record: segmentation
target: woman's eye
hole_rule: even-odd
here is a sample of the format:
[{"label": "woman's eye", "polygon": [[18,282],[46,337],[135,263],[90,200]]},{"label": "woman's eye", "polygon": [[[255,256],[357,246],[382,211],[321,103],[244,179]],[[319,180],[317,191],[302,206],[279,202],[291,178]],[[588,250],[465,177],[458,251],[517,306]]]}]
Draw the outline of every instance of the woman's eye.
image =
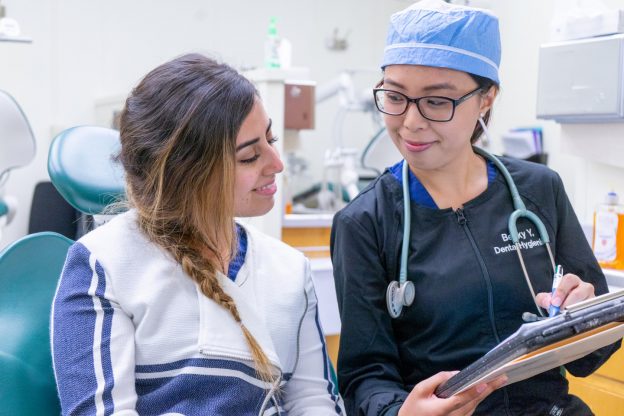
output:
[{"label": "woman's eye", "polygon": [[[260,151],[250,158],[244,159],[239,160],[239,162],[245,164],[249,164],[254,162],[260,158],[261,156],[262,149],[258,147],[257,152],[258,150]],[[272,146],[275,143],[280,139],[276,136],[268,136],[271,137],[267,139],[267,143]]]},{"label": "woman's eye", "polygon": [[440,106],[449,105],[450,103],[450,101],[442,98],[438,98],[432,97],[427,99],[426,104],[432,106]]},{"label": "woman's eye", "polygon": [[393,103],[399,103],[404,101],[405,99],[402,95],[394,93],[390,93],[386,92],[386,97],[388,100],[389,101]]},{"label": "woman's eye", "polygon": [[245,164],[249,164],[254,162],[261,156],[258,154],[256,154],[252,157],[247,159],[243,159],[238,162]]}]

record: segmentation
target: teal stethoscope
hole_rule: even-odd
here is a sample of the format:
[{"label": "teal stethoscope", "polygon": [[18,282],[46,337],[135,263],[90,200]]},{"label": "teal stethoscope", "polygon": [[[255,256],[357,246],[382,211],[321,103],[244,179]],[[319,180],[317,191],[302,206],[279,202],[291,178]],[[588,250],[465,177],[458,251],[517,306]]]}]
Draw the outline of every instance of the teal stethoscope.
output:
[{"label": "teal stethoscope", "polygon": [[[535,299],[535,292],[528,275],[521,251],[517,226],[518,219],[523,217],[528,219],[536,226],[542,243],[546,246],[554,272],[555,268],[554,258],[551,250],[549,236],[543,223],[536,214],[527,209],[508,170],[496,156],[478,147],[473,147],[474,152],[492,162],[504,177],[512,197],[514,209],[508,220],[508,229],[516,249],[525,279],[540,316],[545,316]],[[386,300],[388,312],[392,318],[397,318],[401,313],[404,306],[409,306],[413,303],[415,296],[415,289],[413,283],[407,280],[407,261],[411,227],[411,208],[409,188],[409,164],[404,160],[402,170],[404,213],[404,222],[400,266],[399,280],[393,280],[388,286],[386,293]],[[482,118],[478,118],[484,132],[488,137],[488,132]]]}]

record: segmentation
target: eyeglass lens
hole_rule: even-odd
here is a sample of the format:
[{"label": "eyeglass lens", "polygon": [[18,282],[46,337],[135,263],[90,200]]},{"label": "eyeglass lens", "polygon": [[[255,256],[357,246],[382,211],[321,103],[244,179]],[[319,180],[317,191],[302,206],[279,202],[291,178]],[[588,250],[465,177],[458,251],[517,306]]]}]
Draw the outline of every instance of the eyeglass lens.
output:
[{"label": "eyeglass lens", "polygon": [[[419,98],[415,103],[422,116],[434,121],[447,121],[452,118],[454,110],[453,100],[445,97],[428,96]],[[405,112],[410,102],[406,96],[397,92],[385,90],[378,90],[375,94],[377,107],[381,111],[391,115],[399,115]]]}]

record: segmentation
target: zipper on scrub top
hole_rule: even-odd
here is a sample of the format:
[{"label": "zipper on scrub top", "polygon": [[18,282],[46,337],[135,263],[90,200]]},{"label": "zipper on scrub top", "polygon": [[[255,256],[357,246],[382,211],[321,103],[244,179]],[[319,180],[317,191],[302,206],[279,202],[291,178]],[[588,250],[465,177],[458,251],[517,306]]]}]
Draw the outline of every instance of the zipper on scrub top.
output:
[{"label": "zipper on scrub top", "polygon": [[493,291],[490,277],[484,261],[477,246],[473,236],[468,226],[468,221],[462,208],[458,208],[455,212],[459,225],[463,228],[477,258],[484,278],[486,283],[488,302],[488,313],[493,333],[497,343],[501,341],[498,333],[494,317],[493,304]]},{"label": "zipper on scrub top", "polygon": [[458,208],[455,212],[458,218],[458,223],[463,226],[464,225],[466,224],[467,220],[461,208]]},{"label": "zipper on scrub top", "polygon": [[[474,238],[468,226],[468,221],[462,208],[458,208],[455,212],[459,225],[463,228],[465,233],[469,240],[475,254],[479,262],[487,288],[488,302],[488,308],[490,323],[492,327],[493,333],[497,343],[500,343],[500,339],[495,322],[493,308],[493,291],[490,277],[484,261],[474,239]],[[507,388],[506,387],[502,389],[503,391],[503,395],[505,408],[505,412],[508,416],[511,414],[509,407],[509,397]]]}]

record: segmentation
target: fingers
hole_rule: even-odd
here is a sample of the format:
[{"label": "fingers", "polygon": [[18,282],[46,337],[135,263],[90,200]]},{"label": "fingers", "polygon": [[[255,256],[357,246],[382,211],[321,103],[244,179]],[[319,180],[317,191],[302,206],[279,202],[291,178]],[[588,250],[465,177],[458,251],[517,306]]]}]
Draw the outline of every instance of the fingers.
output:
[{"label": "fingers", "polygon": [[418,383],[412,390],[399,410],[399,416],[424,415],[446,415],[453,409],[449,409],[446,399],[441,399],[435,396],[434,392],[437,387],[457,373],[458,372],[440,372]]},{"label": "fingers", "polygon": [[502,375],[497,378],[487,383],[482,383],[477,385],[466,391],[456,395],[448,399],[454,401],[453,405],[450,407],[454,411],[449,415],[468,415],[472,414],[480,402],[486,398],[492,392],[505,385],[508,380],[507,375]]},{"label": "fingers", "polygon": [[536,294],[536,301],[542,308],[547,309],[551,304],[555,306],[565,307],[589,298],[595,297],[594,288],[592,284],[583,281],[576,275],[569,273],[564,275],[557,289],[553,295],[544,292]]},{"label": "fingers", "polygon": [[487,383],[482,383],[475,386],[470,389],[455,396],[465,403],[469,401],[475,401],[479,402],[489,395],[493,391],[505,385],[507,381],[507,377],[503,375]]},{"label": "fingers", "polygon": [[557,306],[555,302],[559,302],[560,306],[564,307],[595,296],[594,292],[594,288],[592,284],[583,281],[576,275],[570,273],[563,276],[562,280],[552,300],[553,304]]},{"label": "fingers", "polygon": [[414,388],[417,392],[418,396],[422,397],[426,397],[432,395],[437,387],[449,379],[454,375],[458,373],[457,371],[443,371],[445,372],[440,372],[429,378],[424,380],[417,384]]},{"label": "fingers", "polygon": [[435,396],[434,391],[436,387],[457,373],[458,372],[442,372],[418,383],[412,390],[397,413],[401,416],[424,415],[444,415],[463,416],[472,414],[479,403],[493,391],[505,384],[507,380],[504,375],[488,383],[482,383],[466,391],[446,399],[442,399]]},{"label": "fingers", "polygon": [[548,309],[550,305],[551,299],[551,293],[541,292],[536,295],[536,302],[540,307],[544,309]]}]

